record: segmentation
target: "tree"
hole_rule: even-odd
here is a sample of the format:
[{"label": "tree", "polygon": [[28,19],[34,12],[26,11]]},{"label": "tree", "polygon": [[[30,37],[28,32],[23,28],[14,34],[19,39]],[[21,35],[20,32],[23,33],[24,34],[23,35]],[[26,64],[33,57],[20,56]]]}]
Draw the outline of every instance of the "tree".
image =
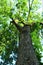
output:
[{"label": "tree", "polygon": [[[13,22],[17,28],[20,32],[20,38],[19,51],[18,58],[16,64],[17,65],[29,65],[27,64],[32,65],[39,65],[39,63],[37,59],[33,48],[31,39],[30,34],[30,26],[25,24],[22,22],[24,25],[24,27],[22,29],[20,26],[16,24],[14,20],[13,21]],[[30,6],[30,0],[29,1],[29,16],[30,14],[30,9],[31,11]],[[33,1],[32,2],[33,4]],[[33,24],[34,26],[34,23]]]},{"label": "tree", "polygon": [[[18,56],[18,61],[17,62],[18,65],[20,65],[20,63],[22,64],[23,61],[23,64],[25,65],[26,64],[28,65],[28,60],[32,62],[29,62],[29,64],[31,65],[31,64],[35,64],[38,65],[38,61],[35,54],[35,55],[34,50],[33,50],[32,42],[30,37],[30,28],[31,28],[31,30],[33,31],[32,33],[34,33],[34,31],[37,32],[39,31],[40,25],[39,24],[43,25],[43,23],[42,22],[40,23],[41,20],[41,16],[39,16],[39,14],[34,13],[36,9],[38,9],[38,5],[37,5],[39,1],[38,2],[36,0],[34,1],[32,0],[32,2],[29,0],[29,11],[27,6],[27,0],[25,0],[24,1],[22,0],[20,1],[20,0],[14,2],[15,4],[12,4],[11,0],[10,3],[7,4],[7,1],[6,0],[0,1],[1,2],[1,10],[0,11],[1,13],[0,14],[1,14],[1,23],[2,23],[2,20],[4,22],[4,21],[8,21],[9,17],[12,20],[12,23],[10,23],[12,25],[12,23],[16,26],[20,33],[20,46],[19,47],[20,49],[19,49],[19,53],[20,55]],[[41,48],[41,46],[40,46],[41,44],[39,44],[39,39],[38,39],[38,44],[36,44],[36,46]],[[7,41],[7,43],[6,46],[9,46],[10,44],[9,44],[10,42],[9,41]],[[35,44],[37,40],[35,40],[35,41],[33,40]],[[38,37],[38,36],[35,36],[32,39],[34,39],[35,37]],[[20,58],[21,57],[21,54],[24,57]],[[11,43],[14,41],[11,41]],[[4,47],[4,50],[5,50],[5,47]],[[19,61],[19,64],[18,64],[18,61]],[[35,9],[34,7],[36,7]],[[15,8],[17,9],[15,10]],[[40,21],[38,19],[40,19]],[[7,38],[8,40],[9,38]],[[3,47],[1,47],[2,49]],[[34,51],[32,52],[32,50]],[[27,53],[26,55],[25,53]],[[33,53],[33,55],[31,53]],[[20,62],[22,60],[22,62]],[[27,15],[28,12],[28,15]],[[12,48],[12,47],[9,47]],[[3,3],[5,3],[3,4]],[[10,4],[8,5],[8,4]],[[16,6],[14,7],[14,6]],[[7,9],[5,10],[5,9]],[[35,14],[33,15],[33,14]],[[18,16],[20,16],[18,17]],[[34,23],[34,22],[36,22]],[[31,49],[30,48],[31,47]],[[31,52],[30,51],[31,50]],[[29,55],[31,55],[29,56]],[[20,59],[22,59],[20,60]],[[31,4],[30,4],[31,3]],[[6,5],[7,5],[7,6]],[[3,8],[4,7],[4,8]],[[2,12],[3,11],[3,12]],[[34,21],[34,22],[33,22]],[[37,23],[38,22],[38,23]],[[12,27],[12,26],[11,26]],[[37,29],[37,30],[36,30]],[[37,33],[36,33],[37,34]],[[29,35],[29,36],[28,36]],[[5,39],[5,38],[4,39]],[[30,40],[29,40],[30,39]],[[12,44],[11,44],[12,45]],[[23,46],[22,46],[23,45]],[[23,50],[23,51],[22,50]],[[25,50],[25,51],[24,51]],[[29,50],[29,51],[28,51]],[[22,53],[21,53],[22,52]],[[9,55],[9,54],[8,54]],[[33,56],[34,55],[34,56]],[[7,57],[8,58],[8,57]],[[19,59],[20,58],[20,59]],[[20,61],[19,61],[20,60]],[[36,61],[35,60],[36,60]]]}]

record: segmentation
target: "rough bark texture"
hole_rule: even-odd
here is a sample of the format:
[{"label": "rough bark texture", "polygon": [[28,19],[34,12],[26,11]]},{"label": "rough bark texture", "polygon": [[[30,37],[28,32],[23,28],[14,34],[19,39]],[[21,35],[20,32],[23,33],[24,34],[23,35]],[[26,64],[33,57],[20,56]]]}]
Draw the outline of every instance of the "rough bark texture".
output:
[{"label": "rough bark texture", "polygon": [[38,61],[33,48],[32,43],[31,37],[30,34],[30,27],[28,26],[24,26],[20,35],[20,40],[19,49],[18,58],[16,64],[17,65],[39,65]]}]

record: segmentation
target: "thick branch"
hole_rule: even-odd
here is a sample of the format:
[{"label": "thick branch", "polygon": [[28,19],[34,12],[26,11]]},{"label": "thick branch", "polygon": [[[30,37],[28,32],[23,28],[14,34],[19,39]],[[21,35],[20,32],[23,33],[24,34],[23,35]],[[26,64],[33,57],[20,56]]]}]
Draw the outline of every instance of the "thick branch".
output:
[{"label": "thick branch", "polygon": [[35,23],[37,22],[34,22],[30,24],[30,28],[32,33],[37,27],[37,25],[38,23],[40,27],[40,24],[42,28],[43,26],[43,22],[37,23],[39,22]]},{"label": "thick branch", "polygon": [[[23,27],[22,27],[18,24],[17,24],[13,18],[12,19],[11,23],[13,23],[20,32],[22,31]],[[25,24],[24,22],[20,22],[24,24],[24,26],[30,26],[32,30],[33,27],[34,29],[34,27],[36,23],[37,22],[34,22],[30,24]],[[43,26],[43,22],[38,23]]]},{"label": "thick branch", "polygon": [[22,29],[22,27],[18,24],[17,24],[13,18],[12,19],[11,23],[13,23],[20,32]]},{"label": "thick branch", "polygon": [[[37,23],[36,22],[31,23],[30,26],[32,26]],[[39,24],[43,26],[43,22],[41,22]],[[37,22],[38,23],[38,22]]]}]

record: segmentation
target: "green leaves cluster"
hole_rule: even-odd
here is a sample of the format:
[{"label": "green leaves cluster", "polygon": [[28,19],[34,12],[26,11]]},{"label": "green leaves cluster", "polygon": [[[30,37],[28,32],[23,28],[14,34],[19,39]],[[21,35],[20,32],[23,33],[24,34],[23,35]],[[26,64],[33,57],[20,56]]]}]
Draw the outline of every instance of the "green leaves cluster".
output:
[{"label": "green leaves cluster", "polygon": [[[15,43],[18,41],[16,40],[17,38],[16,34],[17,36],[17,31],[15,27],[15,26],[12,25],[12,24],[8,26],[9,25],[5,24],[7,25],[4,24],[0,25],[0,54],[3,53],[6,49],[10,47],[11,50],[13,47],[14,46],[15,48],[14,44],[15,46]],[[12,47],[12,43],[13,45]],[[10,50],[9,49],[9,51],[10,51]]]}]

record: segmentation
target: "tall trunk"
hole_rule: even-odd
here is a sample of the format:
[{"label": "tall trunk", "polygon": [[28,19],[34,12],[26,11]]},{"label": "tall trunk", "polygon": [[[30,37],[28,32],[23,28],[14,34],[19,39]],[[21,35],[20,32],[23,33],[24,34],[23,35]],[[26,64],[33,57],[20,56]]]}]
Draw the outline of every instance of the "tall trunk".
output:
[{"label": "tall trunk", "polygon": [[38,61],[33,48],[32,43],[31,37],[30,34],[30,27],[28,26],[24,26],[20,35],[20,40],[19,49],[18,58],[16,64],[17,65],[39,65]]}]

